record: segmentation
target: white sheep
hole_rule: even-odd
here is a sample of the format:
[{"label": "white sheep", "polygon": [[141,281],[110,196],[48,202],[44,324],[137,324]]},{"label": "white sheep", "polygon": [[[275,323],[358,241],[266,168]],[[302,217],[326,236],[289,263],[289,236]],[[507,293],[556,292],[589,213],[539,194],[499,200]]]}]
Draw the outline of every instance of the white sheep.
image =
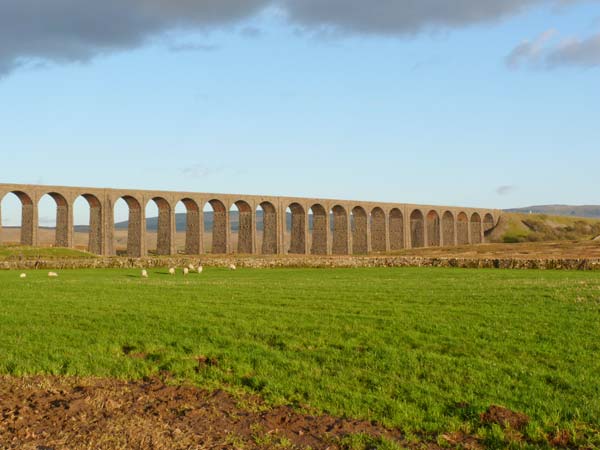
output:
[{"label": "white sheep", "polygon": [[58,277],[58,274],[55,272],[49,272],[48,275],[48,277],[54,278]]},{"label": "white sheep", "polygon": [[198,274],[201,274],[203,271],[203,267],[200,265],[197,270]]},{"label": "white sheep", "polygon": [[141,276],[144,278],[148,278],[148,274],[147,270],[144,269],[143,271],[142,269]]},{"label": "white sheep", "polygon": [[176,270],[174,269],[176,268],[170,268],[169,270],[169,274],[171,275],[175,275]]},{"label": "white sheep", "polygon": [[188,266],[189,271],[194,271],[195,269],[194,265],[190,263]]},{"label": "white sheep", "polygon": [[27,277],[27,274],[25,273],[21,273],[20,276],[21,279],[23,279]]},{"label": "white sheep", "polygon": [[229,267],[229,269],[234,271],[235,269],[236,271],[236,265],[234,264],[230,264]]},{"label": "white sheep", "polygon": [[187,267],[183,269],[183,271],[184,275],[188,275],[189,274],[189,270]]}]

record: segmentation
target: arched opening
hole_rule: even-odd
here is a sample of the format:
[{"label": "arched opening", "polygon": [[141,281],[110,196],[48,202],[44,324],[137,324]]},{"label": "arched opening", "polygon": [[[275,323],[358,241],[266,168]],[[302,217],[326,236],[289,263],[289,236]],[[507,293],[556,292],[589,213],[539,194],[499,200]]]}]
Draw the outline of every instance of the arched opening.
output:
[{"label": "arched opening", "polygon": [[352,250],[353,254],[364,254],[368,253],[368,236],[367,215],[365,209],[359,206],[352,209],[351,226],[352,224]]},{"label": "arched opening", "polygon": [[311,236],[311,254],[322,255],[326,255],[328,252],[328,241],[327,218],[327,212],[323,206],[319,204],[315,204],[310,209],[309,214],[309,220],[313,223],[309,223],[312,229]]},{"label": "arched opening", "polygon": [[477,213],[473,213],[471,220],[471,244],[478,244],[482,243],[482,227],[481,216]]},{"label": "arched opening", "polygon": [[174,243],[174,251],[176,255],[182,254],[186,254],[186,241],[185,243],[186,234],[187,210],[185,204],[181,201],[175,202],[174,214],[175,218]]},{"label": "arched opening", "polygon": [[387,241],[386,236],[386,220],[385,213],[382,208],[377,207],[372,210],[371,215],[371,243],[372,251],[377,252],[385,252],[387,247],[386,242]]},{"label": "arched opening", "polygon": [[470,241],[469,240],[469,230],[468,219],[467,215],[462,211],[457,217],[457,241],[458,245],[468,245]]},{"label": "arched opening", "polygon": [[90,206],[88,201],[82,196],[78,196],[73,203],[73,245],[75,249],[82,250],[89,250],[90,219]]},{"label": "arched opening", "polygon": [[143,226],[145,230],[146,244],[147,251],[149,255],[157,255],[158,253],[157,249],[158,245],[158,225],[159,209],[157,204],[153,201],[149,201],[146,205],[145,210],[145,222]]},{"label": "arched opening", "polygon": [[38,241],[40,246],[70,247],[69,238],[70,233],[69,226],[69,205],[65,197],[60,194],[55,192],[51,192],[41,197],[38,206]]},{"label": "arched opening", "polygon": [[487,238],[489,237],[491,233],[494,228],[494,219],[492,215],[493,214],[487,213],[484,217],[483,223],[484,237]]},{"label": "arched opening", "polygon": [[37,228],[37,245],[41,247],[48,247],[55,246],[56,240],[56,227],[57,205],[55,199],[46,194],[39,198],[37,207],[38,209],[37,223],[35,225]]},{"label": "arched opening", "polygon": [[411,228],[411,244],[412,248],[419,248],[425,246],[425,240],[424,236],[425,232],[424,218],[423,213],[419,210],[414,210],[411,214],[410,218]]},{"label": "arched opening", "polygon": [[450,211],[446,211],[442,218],[442,224],[443,242],[444,246],[455,246],[455,235],[454,216]]},{"label": "arched opening", "polygon": [[90,253],[101,254],[103,245],[102,238],[102,206],[100,200],[95,196],[91,194],[81,194],[75,201],[73,206],[74,226],[74,243],[76,248],[85,249]]},{"label": "arched opening", "polygon": [[306,214],[304,209],[299,203],[294,203],[289,206],[289,216],[287,213],[285,217],[291,217],[291,223],[289,223],[290,240],[289,253],[294,254],[304,254],[306,250]]},{"label": "arched opening", "polygon": [[114,247],[117,255],[126,255],[132,257],[142,257],[142,233],[144,224],[142,220],[143,215],[141,203],[136,198],[127,195],[120,198],[115,204],[115,210],[114,215],[116,223],[115,226],[115,238]]},{"label": "arched opening", "polygon": [[170,255],[173,241],[172,207],[168,201],[161,197],[154,197],[146,206],[146,229],[148,240],[149,253],[160,255]]},{"label": "arched opening", "polygon": [[212,217],[208,220],[205,221],[205,230],[210,232],[211,236],[211,253],[216,254],[227,254],[227,216],[228,212],[223,202],[214,198],[206,204],[205,209],[212,210]]},{"label": "arched opening", "polygon": [[252,209],[248,203],[241,200],[239,200],[234,203],[230,209],[230,223],[232,234],[232,236],[237,235],[237,253],[242,254],[253,254],[253,213]]},{"label": "arched opening", "polygon": [[261,253],[270,255],[277,254],[278,249],[277,212],[275,206],[269,202],[262,202],[259,206],[259,210],[257,214],[262,213],[262,238]]},{"label": "arched opening", "polygon": [[428,246],[432,247],[436,247],[441,245],[441,225],[439,216],[437,212],[432,210],[428,213],[427,218],[427,228]]},{"label": "arched opening", "polygon": [[403,214],[399,209],[395,208],[390,211],[389,220],[390,245],[390,249],[393,251],[401,250],[401,249],[405,248],[404,241],[404,229]]},{"label": "arched opening", "polygon": [[13,191],[4,196],[1,200],[0,210],[2,214],[0,226],[2,227],[2,232],[0,235],[3,244],[19,244],[27,246],[33,245],[34,227],[34,205],[32,200],[26,193],[19,191]]},{"label": "arched opening", "polygon": [[337,205],[332,208],[333,222],[332,226],[333,232],[332,253],[336,255],[348,255],[348,219],[346,210],[341,205]]},{"label": "arched opening", "polygon": [[188,255],[197,255],[201,253],[201,241],[202,237],[200,208],[196,201],[189,198],[184,198],[178,202],[175,208],[175,225],[176,229],[175,238],[177,253],[181,252]]}]

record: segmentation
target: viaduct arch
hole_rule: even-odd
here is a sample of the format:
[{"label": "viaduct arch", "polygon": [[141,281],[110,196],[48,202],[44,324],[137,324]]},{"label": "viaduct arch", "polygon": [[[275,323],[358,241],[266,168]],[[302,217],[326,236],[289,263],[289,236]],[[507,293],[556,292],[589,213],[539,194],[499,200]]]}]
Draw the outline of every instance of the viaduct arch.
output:
[{"label": "viaduct arch", "polygon": [[[186,212],[184,253],[194,255],[209,253],[224,254],[229,253],[274,255],[279,254],[343,255],[395,251],[409,248],[466,245],[482,243],[498,222],[502,212],[492,209],[308,198],[116,189],[32,185],[0,184],[0,201],[7,195],[14,194],[21,204],[21,245],[38,246],[38,202],[47,194],[56,202],[56,226],[54,246],[74,247],[74,226],[73,211],[75,201],[81,197],[89,204],[89,252],[106,256],[116,255],[114,215],[115,203],[121,199],[128,205],[127,247],[125,251],[128,256],[137,257],[148,255],[145,207],[153,201],[158,208],[157,255],[173,255],[177,253],[175,206],[182,202]],[[237,233],[231,230],[230,210],[235,206],[239,215],[239,227]],[[212,224],[205,224],[204,209],[213,211]],[[259,230],[257,217],[262,217],[263,228]]]}]

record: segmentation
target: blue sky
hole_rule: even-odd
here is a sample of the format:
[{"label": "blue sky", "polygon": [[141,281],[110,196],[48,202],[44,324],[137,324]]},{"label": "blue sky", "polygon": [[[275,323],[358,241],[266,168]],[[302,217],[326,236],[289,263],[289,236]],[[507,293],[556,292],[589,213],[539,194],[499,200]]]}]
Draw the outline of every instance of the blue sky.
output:
[{"label": "blue sky", "polygon": [[[369,20],[339,8],[339,0],[325,1],[331,8],[322,8],[313,0],[298,6],[292,0],[264,8],[255,0],[256,10],[246,11],[232,0],[226,18],[209,16],[214,10],[171,11],[158,0],[149,25],[137,18],[141,0],[128,0],[131,9],[96,12],[98,30],[69,29],[61,22],[45,24],[41,10],[37,19],[18,9],[24,1],[9,0],[13,23],[23,20],[28,34],[0,47],[0,182],[56,184],[344,198],[417,203],[452,204],[503,208],[547,203],[600,204],[598,177],[600,162],[600,3],[596,1],[553,1],[457,2],[464,11],[439,12],[433,0],[423,0],[433,6],[410,15],[385,0]],[[102,35],[106,20],[107,34],[119,13],[134,17],[121,42],[108,41]],[[71,0],[52,0],[59,12],[77,22],[80,13]],[[3,202],[3,223],[17,220],[13,200]],[[172,19],[174,14],[197,14],[188,22]],[[504,11],[494,11],[497,4],[507,3]],[[43,218],[52,207],[44,202]],[[480,9],[488,2],[492,11]]]}]

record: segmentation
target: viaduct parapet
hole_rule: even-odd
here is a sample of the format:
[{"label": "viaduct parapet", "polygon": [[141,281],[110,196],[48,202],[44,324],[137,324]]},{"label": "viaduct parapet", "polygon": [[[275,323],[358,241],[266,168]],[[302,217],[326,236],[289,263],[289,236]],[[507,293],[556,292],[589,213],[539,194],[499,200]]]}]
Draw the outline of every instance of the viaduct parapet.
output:
[{"label": "viaduct parapet", "polygon": [[[116,254],[114,217],[115,203],[122,198],[129,206],[129,222],[127,236],[127,255],[133,257],[147,256],[145,208],[149,202],[155,202],[159,210],[156,253],[160,255],[172,255],[176,254],[175,237],[175,206],[182,201],[187,211],[184,253],[192,255],[207,253],[344,255],[394,251],[411,248],[479,244],[484,242],[486,233],[496,226],[501,214],[500,210],[440,206],[308,198],[139,190],[30,185],[0,184],[0,201],[11,192],[20,199],[22,207],[21,240],[22,245],[38,246],[38,203],[43,196],[48,195],[54,199],[57,207],[55,247],[74,247],[73,207],[76,200],[82,196],[90,206],[89,251],[100,255],[111,256]],[[207,204],[213,209],[213,229],[205,232],[204,213]],[[232,232],[229,212],[235,204],[239,213],[239,230]],[[262,213],[263,228],[260,233],[257,228],[257,211]],[[204,235],[208,232],[212,237],[212,244],[204,249]],[[291,214],[291,226],[287,225]],[[234,233],[237,237],[234,249]]]}]

